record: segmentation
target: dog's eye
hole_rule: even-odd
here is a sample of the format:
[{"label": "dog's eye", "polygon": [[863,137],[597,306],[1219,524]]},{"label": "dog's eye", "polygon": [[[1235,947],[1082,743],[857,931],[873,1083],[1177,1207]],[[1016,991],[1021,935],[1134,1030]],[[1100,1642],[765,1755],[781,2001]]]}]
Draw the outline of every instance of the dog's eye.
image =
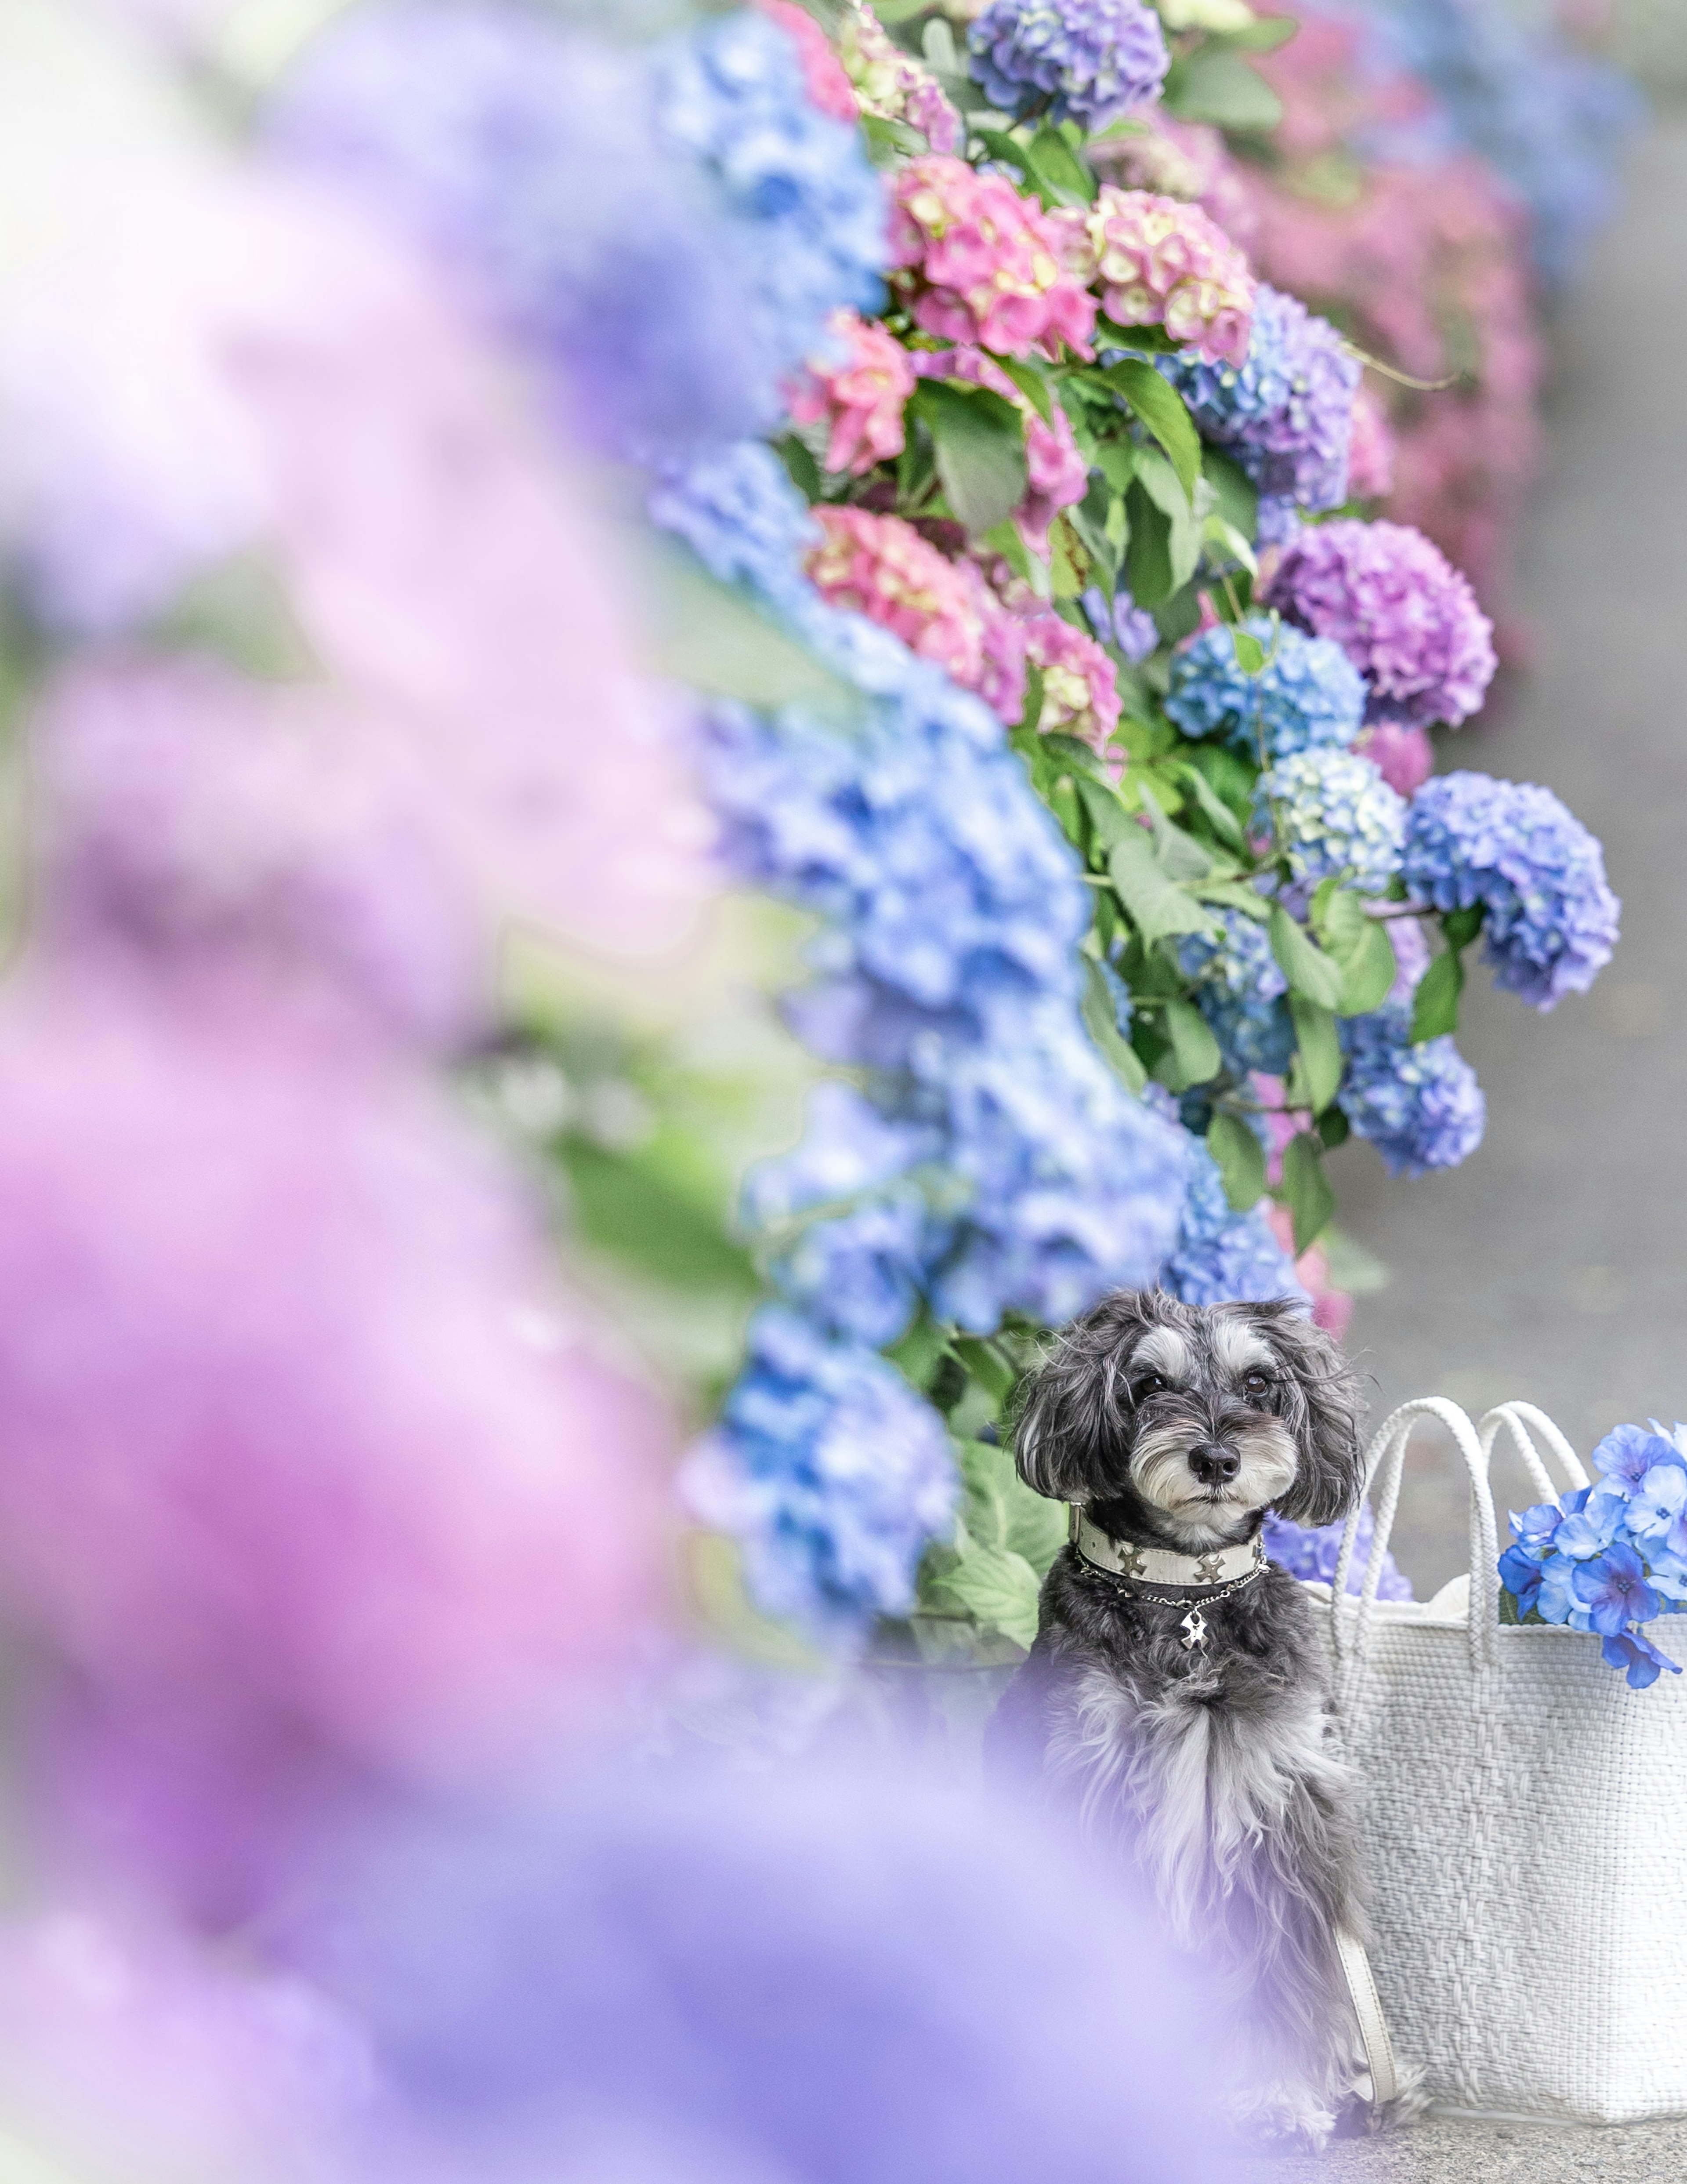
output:
[{"label": "dog's eye", "polygon": [[1133,1388],[1133,1400],[1139,1403],[1166,1390],[1167,1384],[1162,1376],[1154,1372],[1144,1374],[1135,1382]]},{"label": "dog's eye", "polygon": [[1270,1375],[1261,1368],[1253,1368],[1247,1373],[1243,1382],[1244,1391],[1249,1397],[1256,1399],[1267,1394],[1274,1384]]}]

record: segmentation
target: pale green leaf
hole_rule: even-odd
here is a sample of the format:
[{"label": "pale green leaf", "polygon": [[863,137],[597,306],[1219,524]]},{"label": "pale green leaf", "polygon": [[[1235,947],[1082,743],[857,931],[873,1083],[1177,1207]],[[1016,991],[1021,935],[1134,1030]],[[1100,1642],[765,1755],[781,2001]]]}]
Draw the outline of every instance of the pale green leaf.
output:
[{"label": "pale green leaf", "polygon": [[1342,999],[1344,979],[1340,965],[1317,947],[1312,939],[1279,903],[1272,906],[1269,920],[1269,932],[1273,954],[1293,991],[1332,1011]]},{"label": "pale green leaf", "polygon": [[1244,1212],[1258,1202],[1267,1189],[1266,1157],[1259,1139],[1243,1117],[1222,1109],[1212,1114],[1205,1141],[1223,1181],[1228,1202],[1233,1210]]}]

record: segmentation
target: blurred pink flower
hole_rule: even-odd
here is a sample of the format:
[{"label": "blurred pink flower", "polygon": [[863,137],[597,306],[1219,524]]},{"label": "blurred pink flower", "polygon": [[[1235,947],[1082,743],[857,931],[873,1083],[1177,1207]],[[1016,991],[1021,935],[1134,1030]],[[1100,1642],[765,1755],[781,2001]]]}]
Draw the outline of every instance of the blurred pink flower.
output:
[{"label": "blurred pink flower", "polygon": [[864,113],[883,120],[905,123],[923,135],[933,153],[950,154],[960,150],[963,131],[960,114],[929,69],[893,42],[867,0],[845,0],[839,30],[843,64]]},{"label": "blurred pink flower", "polygon": [[1075,440],[1069,418],[1060,401],[1053,401],[1046,421],[1038,408],[995,359],[979,348],[963,346],[935,352],[918,352],[911,359],[914,370],[921,377],[955,378],[986,387],[1011,402],[1021,411],[1024,426],[1028,489],[1015,515],[1027,543],[1038,554],[1048,553],[1050,526],[1058,511],[1083,499],[1088,486],[1088,471]]},{"label": "blurred pink flower", "polygon": [[[1315,1243],[1294,1261],[1296,1276],[1312,1300],[1312,1319],[1339,1341],[1344,1340],[1354,1313],[1354,1296],[1335,1287],[1329,1279],[1328,1256],[1322,1244]],[[1267,1201],[1264,1208],[1267,1222],[1284,1251],[1294,1258],[1293,1219],[1287,1208]]]},{"label": "blurred pink flower", "polygon": [[810,98],[822,112],[851,124],[859,120],[860,109],[850,80],[818,22],[793,0],[754,0],[759,9],[785,29],[797,46]]},{"label": "blurred pink flower", "polygon": [[895,174],[892,241],[893,263],[903,270],[894,277],[918,326],[942,338],[1025,358],[1036,348],[1056,356],[1063,342],[1086,357],[1094,320],[1095,302],[1065,268],[1063,240],[1056,223],[1001,176],[979,174],[958,158],[933,154],[910,159]]},{"label": "blurred pink flower", "polygon": [[1376,765],[1385,780],[1400,794],[1409,799],[1434,771],[1434,755],[1426,730],[1394,720],[1376,722],[1362,733],[1355,747]]},{"label": "blurred pink flower", "polygon": [[36,904],[36,933],[52,950],[149,963],[179,990],[204,998],[231,983],[283,1009],[328,1006],[397,1036],[443,1047],[461,1045],[492,1022],[492,951],[458,876],[440,853],[438,815],[421,782],[379,761],[358,710],[329,693],[248,682],[205,660],[137,660],[73,670],[48,693],[33,733],[41,804]]},{"label": "blurred pink flower", "polygon": [[983,620],[979,594],[965,573],[902,519],[853,508],[818,507],[813,511],[823,535],[807,559],[808,573],[828,603],[861,613],[900,638],[918,656],[934,660],[966,688],[977,688],[983,673]]},{"label": "blurred pink flower", "polygon": [[1044,611],[1027,623],[1027,660],[1042,671],[1044,703],[1037,725],[1042,732],[1069,734],[1105,753],[1120,716],[1121,705],[1113,666],[1101,646],[1051,611]]},{"label": "blurred pink flower", "polygon": [[1395,437],[1385,411],[1367,385],[1361,385],[1355,398],[1349,461],[1349,498],[1361,500],[1385,498],[1394,488],[1396,454]]},{"label": "blurred pink flower", "polygon": [[916,365],[908,351],[878,321],[866,322],[851,310],[835,314],[831,328],[838,354],[810,359],[805,379],[792,391],[790,413],[798,423],[828,422],[831,435],[823,465],[829,471],[860,476],[901,453],[905,444],[905,408],[916,384]]},{"label": "blurred pink flower", "polygon": [[662,1406],[602,1353],[594,1331],[557,1282],[543,1228],[516,1178],[440,1096],[374,1059],[318,1045],[265,1003],[167,1013],[121,982],[60,977],[53,992],[26,978],[0,1020],[0,1598],[11,1621],[125,1707],[186,1706],[208,1737],[226,1721],[308,1735],[361,1759],[398,1763],[497,1750],[542,1726],[573,1679],[621,1656],[657,1596],[657,1469],[671,1443]]},{"label": "blurred pink flower", "polygon": [[1159,109],[1147,109],[1133,114],[1133,134],[1091,141],[1086,154],[1104,178],[1130,189],[1145,191],[1200,205],[1231,241],[1250,253],[1256,222],[1248,191],[1221,131],[1207,125],[1175,120]]}]

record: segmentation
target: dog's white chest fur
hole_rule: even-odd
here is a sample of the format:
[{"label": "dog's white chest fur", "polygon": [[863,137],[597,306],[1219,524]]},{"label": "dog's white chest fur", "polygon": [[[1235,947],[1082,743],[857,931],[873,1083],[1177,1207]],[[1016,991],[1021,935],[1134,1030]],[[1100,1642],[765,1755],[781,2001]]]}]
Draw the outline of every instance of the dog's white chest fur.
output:
[{"label": "dog's white chest fur", "polygon": [[1290,1686],[1272,1707],[1230,1712],[1219,1696],[1222,1665],[1200,1663],[1185,1677],[1146,1691],[1096,1663],[1080,1671],[1061,1696],[1047,1753],[1049,1768],[1077,1789],[1086,1829],[1116,1840],[1144,1869],[1175,1935],[1188,1946],[1208,1939],[1217,1905],[1247,1874],[1251,1858],[1266,1839],[1282,1833],[1292,1803],[1309,1792],[1329,1799],[1339,1795],[1345,1770],[1330,1747],[1328,1720],[1319,1693]]}]

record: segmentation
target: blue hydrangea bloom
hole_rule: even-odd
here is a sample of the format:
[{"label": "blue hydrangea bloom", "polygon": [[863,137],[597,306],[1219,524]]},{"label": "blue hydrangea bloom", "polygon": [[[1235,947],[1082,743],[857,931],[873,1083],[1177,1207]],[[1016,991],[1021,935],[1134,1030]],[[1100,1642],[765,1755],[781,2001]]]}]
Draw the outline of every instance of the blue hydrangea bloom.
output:
[{"label": "blue hydrangea bloom", "polygon": [[1350,884],[1363,894],[1381,894],[1400,868],[1408,807],[1370,760],[1354,753],[1322,747],[1290,754],[1277,761],[1257,783],[1255,818],[1261,833],[1271,832],[1297,886],[1312,888],[1327,877],[1347,874]]},{"label": "blue hydrangea bloom", "polygon": [[1646,1689],[1657,1680],[1661,1669],[1680,1674],[1681,1666],[1662,1653],[1640,1630],[1630,1629],[1602,1637],[1601,1656],[1607,1665],[1626,1670],[1626,1680],[1631,1689]]},{"label": "blue hydrangea bloom", "polygon": [[1687,1470],[1687,1460],[1672,1439],[1655,1426],[1650,1431],[1632,1424],[1620,1424],[1606,1435],[1593,1451],[1589,1462],[1604,1485],[1626,1499],[1640,1492],[1658,1468]]},{"label": "blue hydrangea bloom", "polygon": [[1157,98],[1171,60],[1158,17],[1143,0],[991,0],[967,33],[971,73],[997,110],[1016,116],[1036,113],[1058,123],[1072,119],[1088,131],[1099,128],[1133,107]]},{"label": "blue hydrangea bloom", "polygon": [[1178,944],[1179,962],[1185,975],[1197,981],[1194,997],[1219,1045],[1228,1072],[1239,1081],[1256,1069],[1277,1077],[1286,1073],[1295,1050],[1295,1034],[1286,999],[1289,984],[1272,952],[1265,926],[1236,909],[1222,909],[1218,912],[1222,929],[1217,939],[1199,934],[1185,936]]},{"label": "blue hydrangea bloom", "polygon": [[[1271,1511],[1267,1513],[1261,1540],[1267,1557],[1299,1580],[1333,1584],[1345,1520],[1316,1528],[1304,1527]],[[1368,1503],[1361,1507],[1353,1557],[1348,1574],[1347,1592],[1356,1596],[1361,1591],[1369,1564],[1374,1532],[1374,1518]],[[1377,1596],[1382,1600],[1410,1600],[1415,1596],[1411,1581],[1399,1568],[1391,1552],[1384,1551]]]},{"label": "blue hydrangea bloom", "polygon": [[1230,449],[1265,499],[1316,513],[1339,507],[1346,500],[1353,404],[1362,370],[1337,331],[1294,298],[1261,282],[1257,289],[1248,356],[1241,366],[1208,361],[1191,350],[1151,359],[1188,401],[1205,437]]},{"label": "blue hydrangea bloom", "polygon": [[945,1430],[939,1417],[890,1365],[860,1344],[832,1340],[794,1312],[766,1306],[752,1322],[746,1369],[729,1395],[716,1431],[688,1468],[687,1497],[699,1517],[734,1534],[743,1542],[754,1596],[772,1613],[797,1618],[827,1634],[847,1632],[875,1616],[905,1614],[912,1605],[919,1563],[928,1541],[949,1526],[958,1490]]},{"label": "blue hydrangea bloom", "polygon": [[1495,983],[1545,1011],[1567,993],[1585,991],[1615,950],[1621,905],[1606,882],[1601,845],[1550,790],[1460,771],[1427,781],[1412,799],[1406,826],[1403,872],[1411,893],[1444,911],[1484,905],[1484,956],[1495,968]]},{"label": "blue hydrangea bloom", "polygon": [[649,47],[626,46],[490,0],[381,0],[345,14],[315,40],[273,102],[265,124],[271,145],[290,155],[353,176],[461,267],[498,320],[546,359],[564,382],[571,425],[599,429],[616,448],[690,447],[769,426],[782,413],[782,382],[822,337],[827,316],[838,306],[875,307],[888,248],[882,190],[856,131],[813,107],[792,42],[772,23],[746,11]]},{"label": "blue hydrangea bloom", "polygon": [[1216,733],[1230,747],[1256,760],[1263,746],[1267,761],[1314,747],[1350,748],[1362,727],[1367,694],[1363,677],[1333,639],[1308,636],[1293,626],[1259,613],[1247,618],[1241,627],[1266,649],[1267,663],[1257,675],[1246,673],[1237,659],[1233,633],[1222,623],[1201,632],[1172,655],[1165,711],[1185,735],[1198,738]]},{"label": "blue hydrangea bloom", "polygon": [[1485,1124],[1485,1102],[1473,1072],[1448,1035],[1413,1045],[1411,1042],[1411,1011],[1405,1004],[1391,1003],[1374,1013],[1340,1021],[1339,1028],[1348,1063],[1337,1101],[1356,1134],[1375,1144],[1391,1174],[1413,1176],[1458,1165],[1480,1145]]},{"label": "blue hydrangea bloom", "polygon": [[1295,1273],[1294,1264],[1257,1209],[1239,1214],[1230,1206],[1218,1168],[1202,1141],[1191,1143],[1189,1190],[1178,1245],[1160,1272],[1160,1286],[1184,1302],[1197,1306],[1232,1301],[1257,1301],[1285,1297],[1310,1301]]}]

